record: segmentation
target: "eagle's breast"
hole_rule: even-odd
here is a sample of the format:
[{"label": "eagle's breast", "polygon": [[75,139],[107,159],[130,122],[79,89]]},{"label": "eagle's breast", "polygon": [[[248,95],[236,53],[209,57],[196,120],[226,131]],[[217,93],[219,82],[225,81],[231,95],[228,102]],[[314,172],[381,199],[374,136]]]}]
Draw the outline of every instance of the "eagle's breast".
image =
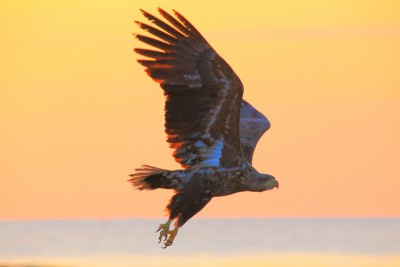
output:
[{"label": "eagle's breast", "polygon": [[196,185],[197,189],[195,190],[200,190],[207,194],[209,193],[212,197],[224,196],[243,191],[243,185],[242,180],[245,174],[246,170],[242,167],[229,168],[215,167],[205,168],[195,172],[197,173],[193,174],[188,184],[187,188],[195,188],[192,186]]}]

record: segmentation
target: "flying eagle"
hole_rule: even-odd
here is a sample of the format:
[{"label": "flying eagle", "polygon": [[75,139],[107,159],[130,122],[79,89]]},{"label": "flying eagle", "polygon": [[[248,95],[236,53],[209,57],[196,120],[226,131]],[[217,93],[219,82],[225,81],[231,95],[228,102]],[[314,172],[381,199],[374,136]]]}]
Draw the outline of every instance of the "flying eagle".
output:
[{"label": "flying eagle", "polygon": [[[134,48],[135,52],[150,59],[141,59],[137,62],[145,67],[145,72],[155,81],[159,83],[166,97],[165,106],[165,129],[170,147],[174,149],[173,156],[183,169],[170,171],[146,165],[136,169],[130,180],[134,187],[139,190],[172,189],[175,193],[166,208],[169,218],[167,222],[159,226],[159,242],[164,238],[164,248],[171,246],[180,228],[193,216],[206,206],[213,197],[224,196],[243,191],[261,192],[280,186],[273,176],[259,173],[252,165],[253,152],[258,141],[271,125],[266,117],[243,99],[243,85],[239,78],[227,63],[222,59],[193,25],[179,13],[174,11],[176,18],[163,10],[157,9],[166,22],[141,9],[142,14],[158,28],[135,20],[140,28],[148,32],[152,37],[134,34],[138,40],[157,50]],[[170,223],[175,220],[175,228],[170,231]]]}]

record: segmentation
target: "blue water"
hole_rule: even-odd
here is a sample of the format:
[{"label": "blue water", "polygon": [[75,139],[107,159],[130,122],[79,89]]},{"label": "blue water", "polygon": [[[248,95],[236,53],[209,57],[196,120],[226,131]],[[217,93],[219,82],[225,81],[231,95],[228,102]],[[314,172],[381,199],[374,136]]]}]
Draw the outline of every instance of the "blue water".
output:
[{"label": "blue water", "polygon": [[334,253],[372,255],[400,255],[400,218],[386,219],[372,219],[368,218],[352,219],[195,219],[188,222],[180,231],[172,247],[165,250],[160,249],[155,231],[162,220],[145,219],[119,220],[81,220],[59,221],[0,221],[0,260],[13,260],[21,258],[40,258],[40,259],[77,257],[114,256],[131,254],[148,256],[164,254],[181,256],[198,254],[217,255],[230,255],[262,253]]}]

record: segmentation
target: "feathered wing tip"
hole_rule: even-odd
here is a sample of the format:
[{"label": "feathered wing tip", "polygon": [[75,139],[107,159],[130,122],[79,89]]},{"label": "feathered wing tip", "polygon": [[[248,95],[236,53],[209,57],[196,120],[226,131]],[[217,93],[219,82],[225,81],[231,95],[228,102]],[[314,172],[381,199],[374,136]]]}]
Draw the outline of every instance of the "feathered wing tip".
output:
[{"label": "feathered wing tip", "polygon": [[167,170],[148,165],[142,165],[141,168],[136,168],[135,171],[137,172],[129,175],[132,178],[127,181],[131,182],[134,187],[139,190],[145,190],[153,189],[155,188],[151,188],[151,184],[146,181],[146,178],[152,175],[159,174],[169,171]]}]

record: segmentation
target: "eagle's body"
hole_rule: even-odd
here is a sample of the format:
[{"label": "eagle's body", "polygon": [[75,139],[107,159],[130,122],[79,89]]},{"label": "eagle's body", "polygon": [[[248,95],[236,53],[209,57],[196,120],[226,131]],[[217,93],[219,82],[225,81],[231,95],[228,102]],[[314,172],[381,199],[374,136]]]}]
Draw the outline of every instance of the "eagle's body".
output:
[{"label": "eagle's body", "polygon": [[[174,150],[173,157],[182,165],[183,170],[170,171],[146,165],[137,169],[130,180],[138,190],[171,189],[176,193],[171,199],[167,207],[170,219],[159,227],[161,231],[159,239],[166,238],[165,246],[171,246],[179,228],[206,205],[213,197],[224,196],[243,191],[261,192],[278,186],[278,182],[271,175],[258,173],[251,165],[254,149],[259,139],[270,126],[269,121],[259,112],[242,98],[243,92],[243,85],[238,77],[229,66],[214,50],[194,27],[183,16],[175,11],[176,19],[159,8],[160,13],[170,24],[166,23],[149,13],[142,11],[145,17],[162,29],[161,30],[137,21],[139,26],[159,39],[136,34],[137,39],[159,50],[135,49],[135,52],[152,59],[148,60],[138,60],[146,69],[147,74],[160,84],[166,97],[165,110],[165,127],[169,144]],[[176,218],[176,229],[169,230],[170,223]]]}]

